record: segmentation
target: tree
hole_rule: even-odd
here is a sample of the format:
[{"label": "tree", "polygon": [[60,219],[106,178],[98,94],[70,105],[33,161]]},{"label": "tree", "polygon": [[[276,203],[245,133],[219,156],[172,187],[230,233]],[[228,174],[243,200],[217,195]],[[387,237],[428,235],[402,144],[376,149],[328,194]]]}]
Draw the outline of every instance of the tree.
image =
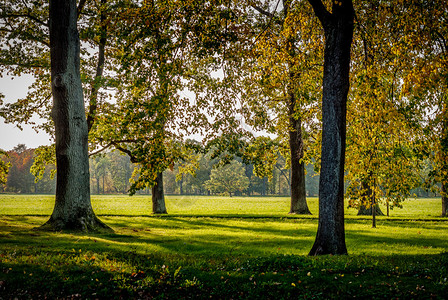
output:
[{"label": "tree", "polygon": [[108,156],[107,154],[105,155],[99,155],[94,158],[90,160],[90,164],[91,176],[95,179],[96,187],[96,193],[99,194],[101,193],[100,187],[100,183],[102,179],[102,194],[106,193],[105,192],[105,179],[108,173],[110,173],[109,166],[110,168],[110,161]]},{"label": "tree", "polygon": [[248,188],[249,184],[249,180],[245,174],[245,170],[241,162],[236,161],[232,161],[231,163],[219,167],[211,171],[210,180],[207,180],[204,184],[205,187],[212,192],[217,193],[226,193],[232,196],[232,194],[238,191],[241,192]]},{"label": "tree", "polygon": [[448,216],[448,92],[448,44],[447,37],[448,31],[447,26],[440,26],[446,23],[448,16],[447,1],[432,1],[414,0],[404,2],[394,8],[394,13],[404,16],[412,15],[416,21],[407,23],[403,17],[398,23],[402,31],[402,35],[396,50],[406,63],[406,74],[403,78],[404,83],[403,94],[413,106],[413,114],[417,116],[423,128],[423,132],[419,154],[431,160],[432,168],[428,175],[425,186],[434,191],[440,192],[442,200],[442,216]]},{"label": "tree", "polygon": [[23,144],[19,144],[10,151],[8,153],[10,166],[8,175],[7,180],[6,190],[8,191],[22,193],[31,193],[34,189],[34,182],[33,177],[30,173],[30,168],[33,162],[33,149],[29,149]]},{"label": "tree", "polygon": [[[199,158],[198,162],[199,164],[197,170],[195,170],[194,174],[180,174],[182,178],[178,182],[182,182],[183,191],[187,194],[204,194],[206,191],[204,187],[205,182],[210,179],[211,170],[213,169],[213,165],[217,162],[213,160],[206,154],[199,154]],[[179,191],[180,195],[182,193]]]},{"label": "tree", "polygon": [[111,170],[110,173],[111,178],[115,191],[125,194],[128,190],[130,183],[130,181],[134,167],[131,163],[129,158],[127,155],[123,154],[118,151],[114,151],[107,154],[109,158],[110,164],[109,169]]},{"label": "tree", "polygon": [[[311,214],[306,201],[305,168],[306,161],[305,154],[309,144],[308,134],[305,129],[316,119],[316,109],[312,106],[317,106],[319,91],[318,84],[321,71],[320,57],[323,51],[320,41],[321,37],[318,21],[311,17],[312,9],[302,1],[286,1],[275,1],[273,6],[269,2],[249,1],[254,10],[261,14],[252,18],[252,35],[248,40],[249,44],[242,57],[242,67],[231,69],[240,77],[234,80],[242,82],[243,90],[241,98],[244,106],[243,113],[245,120],[249,125],[258,130],[263,130],[278,136],[278,141],[289,153],[281,153],[288,158],[286,168],[291,168],[290,192],[291,197],[290,214]],[[255,171],[262,176],[267,176],[256,167]],[[267,167],[272,171],[273,167]],[[274,178],[269,174],[270,179]]]},{"label": "tree", "polygon": [[[359,207],[359,213],[364,212],[373,216],[372,226],[376,228],[375,219],[376,213],[382,214],[377,204],[383,202],[388,208],[401,207],[401,202],[409,197],[411,189],[417,186],[421,160],[414,153],[421,133],[414,109],[402,92],[402,83],[406,68],[406,61],[395,49],[403,47],[400,41],[404,31],[392,19],[403,20],[409,17],[406,13],[393,11],[392,7],[398,6],[392,2],[365,2],[357,4],[357,17],[362,21],[355,35],[352,78],[352,91],[349,99],[346,168],[346,177],[349,182],[347,192],[350,207]],[[383,24],[380,29],[377,24]]]},{"label": "tree", "polygon": [[4,185],[5,183],[6,185],[8,171],[10,166],[10,164],[4,160],[4,157],[8,158],[8,155],[4,150],[0,149],[0,184]]},{"label": "tree", "polygon": [[319,223],[315,242],[309,254],[313,255],[334,254],[346,254],[347,250],[345,242],[344,215],[344,173],[346,134],[346,108],[349,83],[351,45],[353,36],[354,8],[351,0],[333,1],[332,6],[332,12],[328,11],[324,4],[319,0],[308,0],[324,29],[325,39],[322,102],[322,136],[321,167],[319,189]]},{"label": "tree", "polygon": [[42,227],[54,230],[70,230],[93,231],[108,228],[94,214],[90,200],[88,146],[88,133],[80,74],[80,45],[77,27],[77,20],[78,14],[75,0],[62,1],[51,0],[49,10],[50,55],[51,59],[51,79],[53,99],[52,117],[55,125],[57,176],[56,196],[54,209],[50,218]]},{"label": "tree", "polygon": [[163,194],[163,171],[172,166],[185,160],[188,155],[183,139],[184,135],[198,132],[208,121],[203,110],[207,103],[198,96],[194,104],[181,93],[186,87],[196,92],[197,85],[204,85],[203,79],[208,77],[209,65],[215,62],[207,57],[219,47],[222,35],[220,21],[222,17],[227,20],[228,16],[220,15],[223,8],[214,2],[204,3],[177,1],[128,1],[116,11],[114,26],[115,36],[110,42],[115,75],[114,86],[116,90],[116,103],[107,106],[107,112],[97,119],[97,131],[90,135],[98,144],[106,148],[111,146],[129,155],[132,162],[138,165],[130,190],[131,194],[148,187],[153,187],[153,213],[166,213]]}]

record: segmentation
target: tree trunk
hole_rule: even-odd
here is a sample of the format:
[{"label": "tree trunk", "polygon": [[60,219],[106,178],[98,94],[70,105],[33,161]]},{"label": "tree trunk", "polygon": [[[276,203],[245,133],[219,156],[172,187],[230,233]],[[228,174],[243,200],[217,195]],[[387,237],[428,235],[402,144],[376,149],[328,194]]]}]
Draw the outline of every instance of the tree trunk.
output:
[{"label": "tree trunk", "polygon": [[79,71],[80,67],[79,55],[80,47],[77,26],[77,9],[75,0],[60,1],[56,0],[51,0],[49,12],[50,45],[51,65],[51,76],[53,100],[52,118],[55,124],[57,175],[57,180],[55,204],[53,212],[49,220],[42,227],[43,229],[60,230],[96,231],[108,227],[98,220],[93,211],[90,199],[88,147],[88,136],[87,125],[84,108],[83,95]]},{"label": "tree trunk", "polygon": [[[376,228],[376,209],[372,209],[372,228]],[[371,207],[374,208],[377,206],[376,201],[375,189],[374,189],[372,194],[371,201]],[[374,186],[375,188],[375,185]]]},{"label": "tree trunk", "polygon": [[448,217],[448,197],[447,193],[448,193],[447,183],[442,183],[442,217]]},{"label": "tree trunk", "polygon": [[[362,189],[365,191],[362,196],[362,202],[359,208],[357,216],[358,215],[366,215],[373,216],[372,211],[372,203],[374,202],[373,197],[374,197],[373,192],[368,183],[365,179],[363,182],[362,180]],[[374,204],[375,210],[374,209],[375,215],[379,215],[383,216],[384,215],[380,208],[378,204]],[[367,208],[367,203],[368,203],[370,202],[369,208]]]},{"label": "tree trunk", "polygon": [[267,182],[266,182],[267,180],[265,176],[263,179],[263,190],[262,195],[265,196],[267,195]]},{"label": "tree trunk", "polygon": [[352,1],[346,0],[334,1],[332,5],[332,13],[328,12],[321,0],[309,0],[324,29],[325,39],[322,108],[322,136],[321,169],[319,185],[319,220],[316,238],[309,255],[340,254],[347,254],[345,239],[344,218],[344,175],[346,132],[346,105],[349,86],[350,54],[353,35],[353,25],[354,13]]},{"label": "tree trunk", "polygon": [[[301,118],[298,114],[299,107],[297,106],[295,92],[297,85],[293,62],[289,63],[289,79],[287,91],[287,98],[289,118],[289,141],[291,161],[291,202],[289,214],[311,214],[308,207],[306,200],[305,171],[305,166],[302,160],[304,153],[304,148],[302,134]],[[295,35],[288,35],[286,45],[287,51],[292,58],[296,56],[295,44],[296,42]],[[284,12],[284,22],[286,21],[292,1],[287,1],[283,0]]]},{"label": "tree trunk", "polygon": [[387,214],[388,218],[390,215],[390,213],[389,202],[390,201],[386,200]]},{"label": "tree trunk", "polygon": [[301,127],[301,119],[295,117],[295,98],[292,92],[289,96],[290,98],[289,121],[290,125],[289,136],[289,140],[291,160],[291,202],[289,214],[311,214],[306,201],[305,172],[305,165],[302,159],[304,154]]},{"label": "tree trunk", "polygon": [[441,157],[443,158],[441,164],[441,186],[442,208],[442,217],[448,217],[448,176],[448,106],[445,104],[442,110],[443,112],[442,126],[441,139]]},{"label": "tree trunk", "polygon": [[183,195],[183,174],[182,177],[180,181],[179,182],[179,194],[182,195]]},{"label": "tree trunk", "polygon": [[278,181],[279,182],[278,193],[279,197],[281,194],[281,172],[279,172]]},{"label": "tree trunk", "polygon": [[153,213],[156,214],[167,214],[167,210],[166,210],[164,194],[163,187],[163,172],[162,174],[161,172],[157,174],[156,182],[154,186],[152,188],[152,197]]}]

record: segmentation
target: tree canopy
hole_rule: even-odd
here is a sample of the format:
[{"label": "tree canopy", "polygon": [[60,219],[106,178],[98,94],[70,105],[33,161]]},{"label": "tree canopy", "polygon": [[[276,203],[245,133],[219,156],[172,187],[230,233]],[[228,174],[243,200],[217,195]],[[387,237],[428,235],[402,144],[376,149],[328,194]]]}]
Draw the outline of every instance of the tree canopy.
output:
[{"label": "tree canopy", "polygon": [[[171,0],[163,1],[99,0],[71,2],[73,25],[79,33],[79,62],[75,60],[76,76],[68,85],[70,93],[77,89],[79,111],[74,118],[83,124],[85,115],[90,155],[95,155],[116,149],[127,155],[136,167],[132,176],[127,170],[115,177],[128,181],[119,188],[133,193],[151,186],[163,196],[163,171],[177,169],[179,182],[190,180],[208,152],[224,166],[210,171],[207,189],[219,193],[248,190],[254,181],[248,179],[253,173],[265,178],[290,168],[291,213],[307,213],[305,189],[305,163],[313,163],[319,174],[319,226],[316,242],[310,254],[346,254],[344,231],[344,181],[348,183],[346,194],[352,207],[373,206],[382,201],[391,207],[400,207],[415,187],[422,186],[438,191],[442,196],[442,215],[447,215],[448,165],[447,42],[446,35],[447,5],[444,1],[325,1],[317,0],[299,1],[215,0],[206,2]],[[0,3],[0,72],[14,76],[30,73],[36,79],[25,98],[1,105],[0,114],[7,122],[19,125],[28,123],[55,136],[56,145],[37,149],[32,172],[40,178],[45,174],[44,165],[57,163],[58,168],[67,169],[59,154],[64,152],[61,147],[71,142],[87,139],[84,133],[69,139],[64,138],[72,128],[59,117],[64,105],[59,107],[58,88],[64,86],[63,70],[55,73],[53,58],[69,48],[66,44],[55,47],[50,38],[53,23],[47,1],[13,1]],[[106,178],[105,157],[97,156],[90,168],[99,193],[100,180]],[[229,173],[238,170],[240,183],[218,185],[219,172]],[[3,160],[0,164],[0,180],[4,182],[8,166]],[[35,115],[45,120],[42,125],[33,124]],[[240,155],[247,166],[231,160]],[[302,208],[292,204],[301,198]],[[200,141],[191,141],[191,136],[200,137]],[[204,188],[197,183],[196,190]]]}]

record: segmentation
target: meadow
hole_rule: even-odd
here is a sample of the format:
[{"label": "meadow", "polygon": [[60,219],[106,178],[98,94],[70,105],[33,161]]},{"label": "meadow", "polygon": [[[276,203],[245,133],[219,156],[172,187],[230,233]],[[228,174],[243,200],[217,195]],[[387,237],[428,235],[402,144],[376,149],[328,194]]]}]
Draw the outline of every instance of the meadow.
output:
[{"label": "meadow", "polygon": [[307,199],[312,215],[308,216],[288,215],[289,201],[288,197],[244,197],[166,196],[168,215],[152,216],[150,196],[92,196],[92,205],[99,218],[114,229],[114,233],[92,234],[42,232],[34,229],[45,222],[52,211],[53,196],[33,195],[0,195],[0,298],[34,299],[39,298],[121,299],[187,299],[317,299],[340,298],[414,299],[423,298],[445,299],[448,292],[448,219],[440,217],[440,199],[412,199],[405,202],[402,209],[393,209],[389,217],[378,217],[377,228],[371,228],[371,217],[357,217],[355,209],[346,209],[346,238],[349,255],[314,257],[306,256],[314,241],[317,228],[318,203],[316,198]]}]

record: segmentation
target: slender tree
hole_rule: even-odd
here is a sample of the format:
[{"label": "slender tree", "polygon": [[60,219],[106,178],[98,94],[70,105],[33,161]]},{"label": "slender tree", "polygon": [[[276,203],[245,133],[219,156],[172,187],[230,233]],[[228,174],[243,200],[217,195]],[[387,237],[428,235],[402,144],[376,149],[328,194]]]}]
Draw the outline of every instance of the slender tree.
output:
[{"label": "slender tree", "polygon": [[[400,10],[391,9],[397,7],[396,3],[387,1],[381,2],[358,2],[356,8],[357,16],[360,21],[355,34],[353,51],[352,90],[349,101],[346,164],[346,178],[349,183],[346,194],[350,207],[359,207],[359,213],[373,214],[371,207],[375,207],[374,214],[381,213],[377,203],[383,203],[390,207],[401,207],[401,202],[410,196],[412,188],[416,187],[420,180],[418,176],[421,161],[413,152],[418,146],[420,130],[416,121],[418,113],[414,110],[407,97],[403,97],[402,88],[407,60],[395,50],[401,46],[400,40],[404,33],[402,28],[395,24],[410,18]],[[377,24],[383,24],[380,29]]]},{"label": "slender tree", "polygon": [[346,106],[349,87],[350,58],[354,24],[354,8],[351,0],[333,1],[332,6],[332,12],[328,11],[324,4],[319,0],[308,0],[323,27],[325,36],[322,106],[322,144],[321,167],[319,187],[319,223],[315,242],[309,254],[313,255],[334,254],[347,254],[345,239],[344,218],[344,173],[346,134]]},{"label": "slender tree", "polygon": [[255,10],[265,18],[262,22],[254,21],[255,34],[253,40],[254,49],[250,52],[254,57],[248,56],[242,59],[248,61],[246,68],[251,76],[247,77],[246,90],[243,97],[245,104],[250,107],[249,113],[246,117],[248,123],[255,128],[265,130],[280,137],[281,142],[286,146],[289,153],[285,153],[291,172],[290,189],[291,193],[290,214],[310,214],[306,199],[305,172],[305,151],[309,145],[305,128],[316,119],[316,110],[311,106],[317,106],[319,93],[318,83],[321,72],[321,65],[320,61],[323,51],[319,22],[313,18],[312,9],[303,2],[286,0],[275,1],[276,5],[267,6],[255,1],[250,1]]},{"label": "slender tree", "polygon": [[[441,194],[442,206],[442,216],[448,216],[448,81],[448,27],[444,25],[448,17],[448,2],[440,0],[429,1],[419,0],[413,0],[404,2],[394,6],[394,14],[402,17],[398,23],[403,34],[395,50],[400,54],[401,59],[406,61],[408,71],[407,76],[403,78],[404,82],[404,93],[414,105],[413,115],[418,115],[424,129],[424,146],[421,152],[430,159],[433,169],[429,172],[426,184],[432,190]],[[406,22],[408,15],[412,15],[417,22]],[[428,111],[433,112],[428,115]]]}]

